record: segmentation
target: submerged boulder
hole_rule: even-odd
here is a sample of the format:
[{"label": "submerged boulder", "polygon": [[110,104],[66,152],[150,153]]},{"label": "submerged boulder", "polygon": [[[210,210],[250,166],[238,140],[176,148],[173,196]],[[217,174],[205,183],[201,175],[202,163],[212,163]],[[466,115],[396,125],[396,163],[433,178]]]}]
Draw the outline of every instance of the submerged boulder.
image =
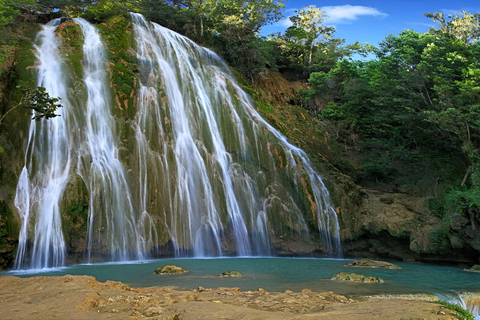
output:
[{"label": "submerged boulder", "polygon": [[352,281],[366,283],[384,283],[384,279],[376,277],[370,276],[366,276],[353,273],[350,274],[345,272],[341,272],[332,276],[331,280],[348,281]]},{"label": "submerged boulder", "polygon": [[156,268],[154,271],[155,274],[182,274],[188,272],[189,272],[189,270],[176,266],[172,265],[168,265],[161,268]]},{"label": "submerged boulder", "polygon": [[241,272],[234,270],[230,270],[223,273],[217,275],[217,277],[230,278],[234,278],[243,277],[243,274]]},{"label": "submerged boulder", "polygon": [[370,268],[391,269],[402,269],[402,268],[394,264],[382,261],[378,261],[369,259],[362,259],[358,260],[352,261],[342,266],[347,267]]}]

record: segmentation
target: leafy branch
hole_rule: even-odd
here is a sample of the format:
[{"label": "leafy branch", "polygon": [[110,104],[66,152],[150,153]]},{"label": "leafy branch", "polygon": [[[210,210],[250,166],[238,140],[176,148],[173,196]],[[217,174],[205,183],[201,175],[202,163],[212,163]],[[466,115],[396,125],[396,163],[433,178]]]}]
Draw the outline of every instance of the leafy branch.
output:
[{"label": "leafy branch", "polygon": [[[62,105],[59,103],[60,99],[59,97],[51,97],[46,90],[46,88],[40,86],[33,89],[21,89],[25,93],[18,104],[3,114],[0,120],[0,125],[4,118],[12,111],[21,106],[33,110],[33,115],[32,120],[50,119],[61,115],[55,113]],[[4,150],[0,145],[0,152],[1,154]],[[20,86],[16,87],[20,88]]]},{"label": "leafy branch", "polygon": [[59,107],[63,106],[59,103],[60,99],[59,97],[51,97],[48,93],[45,88],[40,86],[33,89],[22,89],[25,93],[25,94],[17,105],[12,108],[5,113],[0,119],[0,124],[6,116],[8,114],[15,109],[21,106],[35,111],[32,120],[40,120],[43,118],[48,119],[56,117],[61,115],[55,113]]}]

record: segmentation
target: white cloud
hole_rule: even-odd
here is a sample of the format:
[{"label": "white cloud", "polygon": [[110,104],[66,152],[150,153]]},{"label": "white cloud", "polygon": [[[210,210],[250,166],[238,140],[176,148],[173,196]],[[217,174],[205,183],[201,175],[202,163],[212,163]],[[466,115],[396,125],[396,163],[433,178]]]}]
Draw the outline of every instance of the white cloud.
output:
[{"label": "white cloud", "polygon": [[290,27],[292,24],[292,23],[289,18],[285,18],[279,21],[275,24],[274,25],[278,24],[279,25],[286,28]]},{"label": "white cloud", "polygon": [[[352,21],[357,19],[362,16],[374,16],[382,18],[388,16],[386,13],[383,13],[372,7],[359,6],[345,5],[339,6],[326,6],[319,8],[322,10],[328,15],[328,18],[323,22],[329,25],[341,23],[349,23]],[[275,27],[287,28],[291,26],[290,16],[296,15],[294,14],[301,9],[296,8],[292,8],[285,11],[285,18],[271,25]]]},{"label": "white cloud", "polygon": [[362,6],[342,5],[340,6],[325,6],[320,8],[328,15],[328,17],[325,22],[329,24],[336,23],[349,23],[357,19],[362,16],[371,16],[383,18],[389,15],[385,13],[381,12],[375,8]]},{"label": "white cloud", "polygon": [[292,24],[290,20],[290,16],[292,16],[300,9],[295,8],[292,8],[285,10],[284,14],[285,18],[280,20],[272,25],[275,26],[279,26],[285,28],[287,28],[291,26]]}]

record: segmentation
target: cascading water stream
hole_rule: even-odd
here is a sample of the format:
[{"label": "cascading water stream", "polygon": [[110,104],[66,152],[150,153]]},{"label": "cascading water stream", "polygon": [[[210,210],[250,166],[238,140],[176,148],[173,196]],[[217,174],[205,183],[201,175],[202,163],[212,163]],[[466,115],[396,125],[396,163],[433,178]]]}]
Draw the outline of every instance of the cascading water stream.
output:
[{"label": "cascading water stream", "polygon": [[[70,75],[59,54],[59,41],[55,33],[60,20],[55,20],[45,26],[38,36],[37,57],[39,61],[38,72],[38,85],[45,87],[50,96],[60,96],[63,107],[57,111],[61,116],[47,121],[43,120],[31,125],[24,169],[18,182],[15,202],[22,220],[18,252],[15,265],[15,269],[55,267],[64,265],[66,260],[66,249],[62,227],[60,209],[62,198],[69,179],[75,173],[70,170],[73,154],[77,156],[77,174],[81,176],[90,195],[88,214],[86,257],[89,262],[92,251],[103,247],[103,253],[110,261],[145,258],[144,253],[154,245],[155,239],[154,224],[150,221],[146,229],[144,221],[149,219],[148,215],[138,219],[135,215],[125,171],[122,164],[119,160],[114,129],[115,123],[110,110],[111,104],[106,73],[105,53],[101,39],[95,28],[83,19],[74,19],[83,31],[83,79],[85,94],[80,93],[83,89],[67,90]],[[74,108],[68,98],[73,96],[76,102]],[[32,233],[33,238],[29,244]]]},{"label": "cascading water stream", "polygon": [[440,294],[438,293],[436,294],[440,299],[450,303],[458,305],[464,309],[469,311],[475,320],[480,320],[480,306],[478,303],[478,296],[474,294],[467,292],[457,292],[453,291],[447,294],[446,293]]},{"label": "cascading water stream", "polygon": [[[164,205],[164,211],[170,214],[164,221],[179,256],[185,254],[180,248],[191,248],[193,256],[221,255],[223,241],[230,236],[234,242],[236,255],[255,255],[270,254],[269,211],[277,202],[284,201],[284,210],[299,211],[291,195],[287,194],[287,199],[281,198],[285,191],[271,155],[266,159],[261,159],[273,143],[280,145],[287,161],[286,169],[288,176],[298,187],[302,182],[302,171],[306,176],[314,198],[314,213],[325,249],[329,254],[337,257],[341,255],[338,220],[330,201],[329,193],[303,151],[290,144],[278,131],[265,122],[255,110],[249,97],[237,84],[224,62],[214,53],[197,45],[185,37],[153,23],[147,23],[140,14],[131,14],[136,35],[137,55],[140,66],[140,76],[139,114],[136,133],[139,146],[139,163],[142,168],[155,167],[151,171],[163,173],[162,181],[168,181],[163,189],[174,186],[170,194],[172,200]],[[290,223],[299,225],[304,232],[309,231],[303,215],[293,212],[290,217]],[[145,153],[162,160],[155,162],[146,160]],[[258,158],[258,165],[251,168],[252,159]],[[266,137],[263,130],[267,130],[273,137]],[[161,139],[155,138],[155,134],[161,135]]]},{"label": "cascading water stream", "polygon": [[[106,63],[104,46],[96,29],[89,23],[82,19],[74,19],[82,28],[84,39],[83,51],[84,55],[84,82],[87,92],[86,113],[85,139],[79,151],[78,172],[85,182],[90,193],[88,227],[88,240],[87,253],[89,262],[92,249],[94,243],[108,247],[108,253],[110,261],[134,259],[143,259],[145,250],[145,237],[141,235],[135,215],[129,187],[123,166],[118,157],[118,152],[114,130],[114,120],[110,110],[111,103],[106,72]],[[99,233],[104,233],[105,237],[99,237]]]},{"label": "cascading water stream", "polygon": [[[192,51],[186,48],[194,43],[155,24],[152,30],[141,16],[132,14],[135,23],[138,57],[145,77],[141,84],[141,92],[153,92],[152,99],[161,99],[159,92],[164,94],[171,124],[169,129],[173,133],[172,142],[165,138],[161,143],[164,150],[171,147],[174,154],[176,171],[174,200],[173,215],[169,229],[173,239],[177,242],[176,247],[191,247],[195,256],[212,255],[211,244],[215,244],[215,254],[221,254],[220,234],[222,226],[208,169],[207,159],[202,157],[202,152],[211,152],[212,159],[216,164],[215,168],[223,181],[227,210],[230,217],[237,255],[247,256],[252,254],[246,226],[243,220],[236,197],[233,193],[232,179],[229,172],[231,161],[220,136],[219,129],[213,115],[211,96],[207,91],[216,89],[205,85],[208,80],[205,73],[198,73],[191,60]],[[140,96],[140,112],[147,116],[150,103],[145,96]],[[198,129],[197,116],[201,117],[201,125],[205,125],[206,137],[202,137]],[[144,121],[140,118],[138,130],[142,142],[141,132],[145,132]],[[164,35],[165,46],[161,47],[157,39],[160,34]],[[205,140],[211,144],[212,150],[206,150]],[[179,216],[178,211],[183,211],[183,215]],[[167,175],[163,180],[170,180]],[[180,42],[186,44],[181,47]]]},{"label": "cascading water stream", "polygon": [[[15,202],[22,222],[19,238],[19,245],[15,262],[15,269],[52,267],[64,265],[66,256],[66,249],[62,229],[60,211],[60,202],[67,183],[71,160],[71,151],[68,134],[72,124],[69,115],[71,107],[62,73],[63,63],[57,51],[58,40],[54,32],[58,24],[59,20],[54,20],[43,27],[36,40],[39,44],[35,46],[38,62],[38,78],[37,85],[44,87],[49,94],[54,97],[60,97],[63,108],[59,108],[56,113],[61,116],[51,119],[32,122],[30,127],[25,162],[17,187]],[[33,228],[33,237],[30,244],[28,239],[29,228]]]}]

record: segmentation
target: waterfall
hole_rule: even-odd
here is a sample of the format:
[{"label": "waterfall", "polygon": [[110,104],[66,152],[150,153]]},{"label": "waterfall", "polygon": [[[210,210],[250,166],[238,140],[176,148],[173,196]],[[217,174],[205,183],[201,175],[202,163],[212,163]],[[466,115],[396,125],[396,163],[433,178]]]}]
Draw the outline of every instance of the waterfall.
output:
[{"label": "waterfall", "polygon": [[[123,166],[118,157],[118,150],[114,130],[114,120],[110,110],[111,106],[110,95],[106,73],[106,62],[104,46],[96,29],[84,19],[74,19],[82,28],[84,39],[83,51],[84,55],[84,82],[87,92],[86,111],[85,109],[86,124],[84,128],[85,134],[85,139],[78,151],[78,172],[86,183],[90,196],[89,206],[87,255],[90,262],[92,247],[94,243],[107,246],[109,258],[112,261],[144,258],[145,249],[135,216],[129,187]],[[105,237],[99,237],[99,230],[103,230]]]},{"label": "waterfall", "polygon": [[[60,116],[47,121],[43,120],[33,122],[30,127],[25,162],[17,187],[15,203],[21,218],[21,228],[19,238],[19,245],[14,268],[40,268],[65,265],[66,249],[62,229],[59,205],[68,180],[71,161],[71,150],[69,132],[72,126],[71,119],[68,115],[72,106],[69,101],[64,79],[62,75],[63,63],[58,53],[58,40],[54,32],[59,20],[54,20],[44,26],[38,35],[35,47],[38,61],[38,76],[37,85],[44,87],[49,94],[54,97],[60,97],[63,107],[56,111]],[[33,228],[33,237],[30,245],[28,241],[29,228]]]},{"label": "waterfall", "polygon": [[[15,202],[22,223],[15,265],[16,269],[64,266],[68,257],[62,223],[65,218],[66,189],[80,179],[88,192],[88,219],[85,234],[84,260],[88,262],[102,260],[115,261],[144,259],[156,255],[164,248],[170,248],[175,256],[192,256],[196,257],[234,255],[238,256],[273,255],[276,248],[289,239],[308,243],[313,236],[322,242],[315,245],[329,256],[341,257],[338,220],[327,189],[305,153],[293,145],[257,113],[250,98],[239,86],[226,65],[215,53],[170,30],[144,20],[141,15],[131,14],[135,36],[138,67],[135,117],[129,121],[113,116],[115,105],[109,83],[107,55],[100,35],[94,27],[83,19],[73,19],[83,34],[82,75],[66,67],[62,46],[55,33],[59,20],[46,24],[37,37],[38,85],[45,87],[51,96],[61,98],[60,117],[31,123],[24,166],[18,181]],[[128,145],[129,160],[121,158],[118,151]],[[119,140],[119,127],[128,133],[128,142]],[[317,237],[311,234],[312,227],[319,230]]]},{"label": "waterfall", "polygon": [[454,291],[450,292],[441,294],[439,293],[435,294],[441,299],[445,301],[450,303],[455,304],[468,311],[469,311],[475,320],[480,320],[480,306],[479,302],[480,302],[479,298],[478,293],[465,291],[466,292],[459,292]]},{"label": "waterfall", "polygon": [[[166,196],[158,204],[167,215],[164,222],[179,255],[186,254],[181,250],[189,248],[194,256],[221,255],[226,231],[233,240],[236,255],[259,255],[271,253],[269,226],[274,207],[282,206],[291,222],[308,234],[308,227],[301,210],[282,180],[287,178],[298,188],[311,187],[313,199],[311,205],[325,249],[332,256],[340,256],[339,224],[328,193],[319,174],[314,170],[306,154],[300,149],[290,144],[282,134],[266,122],[256,111],[250,98],[238,85],[226,65],[216,54],[184,37],[155,23],[148,23],[141,15],[132,13],[140,72],[140,84],[136,135],[138,146],[140,172],[157,172],[161,175]],[[286,159],[279,167],[274,158],[276,152]],[[148,177],[144,176],[141,181],[141,190],[147,190]]]}]

